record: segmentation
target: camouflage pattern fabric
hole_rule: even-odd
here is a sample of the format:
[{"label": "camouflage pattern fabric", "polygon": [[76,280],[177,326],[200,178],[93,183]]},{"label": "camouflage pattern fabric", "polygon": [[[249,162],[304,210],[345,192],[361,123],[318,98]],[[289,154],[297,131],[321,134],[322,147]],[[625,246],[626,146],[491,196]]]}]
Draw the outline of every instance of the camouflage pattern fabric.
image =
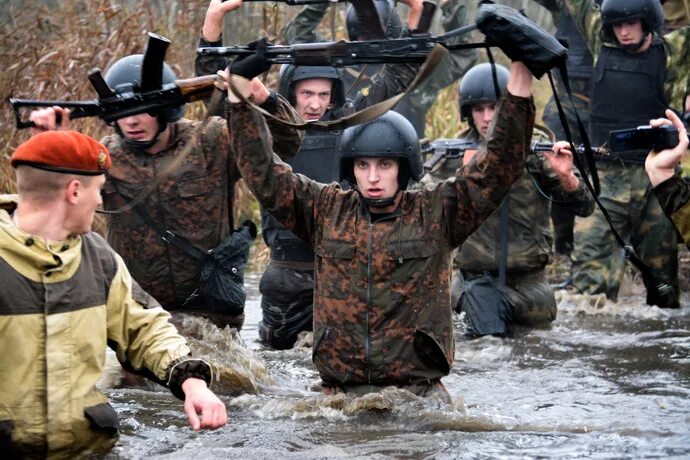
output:
[{"label": "camouflage pattern fabric", "polygon": [[[522,325],[535,325],[545,321],[549,322],[556,318],[556,304],[553,291],[546,280],[545,267],[550,261],[552,239],[549,222],[550,201],[539,193],[533,181],[537,181],[542,190],[556,200],[570,203],[567,207],[573,213],[584,216],[591,214],[594,204],[582,182],[574,192],[565,192],[553,170],[543,156],[529,153],[524,173],[512,187],[508,195],[509,203],[509,220],[507,266],[507,279],[508,295],[513,306],[515,322]],[[454,282],[452,295],[453,299],[460,299],[463,287],[462,278],[469,279],[487,272],[497,278],[500,265],[500,211],[496,210],[461,246],[455,258]],[[449,169],[461,165],[458,158],[449,166],[444,163],[440,169],[423,177],[422,182],[436,182],[447,178]],[[536,127],[533,132],[532,142],[554,142],[553,134],[548,129]],[[474,129],[464,138],[480,142],[480,138]]]},{"label": "camouflage pattern fabric", "polygon": [[665,19],[665,23],[668,30],[674,30],[686,26],[690,23],[690,1],[686,0],[667,0],[663,2],[663,7]]},{"label": "camouflage pattern fabric", "polygon": [[[113,162],[103,194],[105,209],[115,209],[124,205],[149,188],[179,155],[190,145],[191,150],[181,165],[171,174],[160,182],[155,191],[147,196],[142,205],[154,220],[202,251],[213,249],[229,235],[233,228],[232,211],[235,184],[240,177],[233,159],[229,153],[229,139],[225,120],[213,116],[202,130],[198,129],[200,122],[183,119],[170,125],[171,133],[169,147],[164,151],[154,155],[128,148],[121,136],[116,134],[105,137],[102,141],[110,150]],[[108,241],[123,258],[135,279],[167,309],[179,309],[196,289],[200,262],[175,246],[166,244],[154,229],[147,225],[134,209],[108,217]],[[297,150],[301,139],[295,132],[272,122],[273,138],[282,151]],[[287,101],[279,97],[278,112],[282,117],[293,113]],[[195,305],[196,309],[203,310],[204,305]]]},{"label": "camouflage pattern fabric", "polygon": [[[660,307],[678,307],[678,291],[677,234],[672,224],[665,216],[656,198],[651,192],[651,184],[642,165],[624,165],[612,162],[598,162],[601,191],[599,199],[609,213],[614,226],[624,240],[630,243],[638,256],[654,273],[655,279],[644,280],[646,285],[655,285],[661,282],[669,283],[675,288],[676,296]],[[576,226],[575,243],[573,258],[574,286],[582,293],[592,294],[605,293],[608,299],[616,300],[624,267],[620,246],[615,241],[610,226],[598,208],[593,215]]]},{"label": "camouflage pattern fabric", "polygon": [[656,186],[653,191],[663,210],[666,216],[673,221],[686,245],[690,249],[690,184],[688,180],[677,175]]},{"label": "camouflage pattern fabric", "polygon": [[324,383],[332,385],[405,385],[432,381],[448,374],[454,358],[454,340],[449,291],[452,249],[461,244],[497,207],[524,166],[524,159],[534,121],[534,105],[530,99],[506,95],[499,106],[489,141],[468,166],[458,169],[454,178],[422,191],[404,191],[397,211],[374,223],[356,190],[344,191],[336,184],[324,185],[294,173],[271,152],[268,131],[260,115],[243,104],[230,104],[228,115],[233,151],[243,178],[261,204],[289,230],[312,244],[315,250],[314,337],[313,360]]}]

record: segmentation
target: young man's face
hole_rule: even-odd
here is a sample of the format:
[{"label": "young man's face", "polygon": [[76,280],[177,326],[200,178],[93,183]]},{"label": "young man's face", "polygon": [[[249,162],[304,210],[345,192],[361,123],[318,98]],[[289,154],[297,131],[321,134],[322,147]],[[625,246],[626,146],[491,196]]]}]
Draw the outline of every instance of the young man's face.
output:
[{"label": "young man's face", "polygon": [[314,78],[298,81],[295,85],[295,109],[302,118],[306,121],[315,121],[320,119],[326,111],[331,101],[332,88],[333,84],[332,80],[323,78]]},{"label": "young man's face", "polygon": [[629,46],[636,45],[641,42],[645,35],[642,24],[640,19],[632,19],[630,20],[616,23],[612,26],[615,36],[621,46]]},{"label": "young man's face", "polygon": [[381,199],[393,197],[398,190],[398,178],[399,164],[397,159],[377,157],[363,157],[354,159],[354,173],[358,188],[360,192],[365,198],[376,199]]},{"label": "young man's face", "polygon": [[157,118],[146,113],[144,113],[122,118],[117,120],[117,124],[125,137],[132,140],[144,142],[152,140],[156,137],[159,127]]},{"label": "young man's face", "polygon": [[492,103],[480,103],[471,107],[471,114],[474,125],[482,138],[486,138],[489,128],[495,112],[496,103],[490,102]]},{"label": "young man's face", "polygon": [[96,175],[98,176],[88,177],[79,181],[80,185],[78,191],[79,200],[74,205],[71,216],[69,229],[72,234],[82,234],[91,230],[96,210],[102,206],[102,196],[101,192],[106,180],[105,175]]}]

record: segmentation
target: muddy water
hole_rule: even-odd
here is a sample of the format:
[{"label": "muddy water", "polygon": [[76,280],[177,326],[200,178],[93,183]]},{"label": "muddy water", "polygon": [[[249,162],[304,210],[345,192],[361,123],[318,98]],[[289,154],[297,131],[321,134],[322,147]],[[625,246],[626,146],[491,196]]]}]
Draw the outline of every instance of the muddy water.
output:
[{"label": "muddy water", "polygon": [[[121,416],[123,436],[115,452],[127,458],[491,458],[690,458],[690,300],[686,293],[682,310],[668,311],[643,306],[642,296],[627,297],[615,305],[573,297],[560,299],[559,316],[551,329],[524,332],[511,339],[484,338],[469,343],[458,337],[456,360],[452,373],[444,381],[457,406],[448,408],[393,389],[358,398],[340,395],[325,397],[309,389],[318,381],[308,346],[281,352],[263,350],[257,342],[257,324],[260,318],[257,276],[251,276],[246,325],[240,339],[226,332],[214,331],[204,324],[186,323],[196,347],[216,359],[231,385],[221,386],[231,419],[227,427],[214,432],[193,433],[187,426],[180,403],[163,390],[135,388],[113,380],[104,384]],[[242,388],[244,395],[230,396],[232,385]]]}]

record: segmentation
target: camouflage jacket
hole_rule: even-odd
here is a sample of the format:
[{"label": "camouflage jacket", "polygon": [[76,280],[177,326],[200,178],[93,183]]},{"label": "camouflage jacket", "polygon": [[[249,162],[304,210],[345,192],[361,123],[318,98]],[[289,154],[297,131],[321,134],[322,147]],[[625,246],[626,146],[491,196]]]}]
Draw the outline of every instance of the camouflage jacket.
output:
[{"label": "camouflage jacket", "polygon": [[117,441],[118,416],[96,384],[104,370],[106,347],[112,348],[120,362],[128,369],[169,387],[175,395],[184,399],[181,383],[189,376],[202,377],[211,384],[211,368],[202,361],[190,359],[186,342],[169,322],[170,315],[132,280],[125,264],[100,235],[91,232],[59,242],[49,242],[19,230],[9,216],[17,204],[14,197],[0,194],[0,276],[3,282],[0,298],[0,347],[3,351],[0,362],[3,384],[0,394],[0,430],[2,441],[0,451],[9,458],[21,458],[21,454],[53,458],[80,458],[79,453],[108,450]]},{"label": "camouflage jacket", "polygon": [[244,105],[231,104],[228,115],[234,153],[243,178],[262,205],[288,229],[310,243],[315,248],[314,335],[313,360],[324,382],[339,385],[374,384],[378,385],[418,383],[448,375],[453,360],[454,348],[450,294],[451,251],[460,244],[493,212],[522,170],[534,119],[534,107],[531,99],[508,95],[499,105],[492,138],[468,166],[458,169],[455,177],[436,186],[417,191],[404,191],[397,211],[374,224],[358,192],[344,191],[336,184],[325,185],[295,174],[270,151],[270,136],[260,115]]},{"label": "camouflage jacket", "polygon": [[[153,220],[202,251],[216,248],[233,230],[232,211],[235,183],[241,178],[230,152],[227,126],[223,118],[211,117],[203,129],[199,130],[200,122],[183,119],[172,124],[169,148],[155,155],[127,148],[120,135],[109,135],[102,140],[111,152],[113,163],[103,194],[105,208],[111,210],[121,207],[152,186],[169,166],[188,147],[192,148],[183,162],[174,172],[163,179],[152,193],[148,194],[142,205]],[[157,233],[134,209],[109,217],[107,237],[111,245],[123,257],[133,276],[144,288],[168,309],[179,308],[197,288],[198,274],[201,262],[176,246],[165,243]],[[286,150],[297,150],[301,139],[291,130],[272,122],[274,141]],[[292,112],[287,103],[280,97],[277,111],[282,116]]]},{"label": "camouflage jacket", "polygon": [[[664,90],[667,105],[676,110],[682,112],[684,108],[685,98],[690,86],[690,28],[684,27],[663,35],[663,39],[667,45],[666,56],[666,76]],[[593,0],[564,0],[577,24],[589,42],[590,50],[595,59],[598,58],[602,46],[616,46],[615,44],[602,42],[600,35],[601,23],[601,16],[598,7]]]},{"label": "camouflage jacket", "polygon": [[[507,268],[509,272],[520,272],[540,270],[550,261],[552,242],[549,217],[550,213],[550,201],[539,192],[537,186],[552,199],[563,202],[572,213],[585,218],[594,211],[594,202],[581,180],[577,189],[571,192],[566,192],[547,160],[540,154],[529,152],[522,176],[513,185],[507,197],[509,205]],[[457,266],[465,270],[476,272],[488,271],[497,274],[500,262],[500,210],[497,209],[461,246],[455,260]],[[422,180],[422,184],[437,183],[452,176],[451,172],[461,165],[462,158],[444,161],[437,170],[427,174]],[[535,127],[532,136],[532,142],[553,142],[553,134],[543,127]],[[478,144],[482,142],[475,130],[471,130],[461,137]]]},{"label": "camouflage jacket", "polygon": [[677,174],[653,188],[653,191],[667,217],[672,220],[680,233],[686,245],[690,249],[690,182]]}]

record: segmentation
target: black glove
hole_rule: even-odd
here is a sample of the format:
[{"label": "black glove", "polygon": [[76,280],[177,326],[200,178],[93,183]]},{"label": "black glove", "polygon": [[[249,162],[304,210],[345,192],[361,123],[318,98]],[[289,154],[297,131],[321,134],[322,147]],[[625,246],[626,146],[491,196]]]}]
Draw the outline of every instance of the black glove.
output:
[{"label": "black glove", "polygon": [[240,56],[231,64],[230,69],[231,74],[238,75],[246,78],[251,79],[270,69],[272,64],[266,59],[265,52],[267,46],[271,45],[265,37],[258,40],[253,41],[247,44],[248,49],[257,50],[254,54],[247,56]]},{"label": "black glove", "polygon": [[542,29],[515,9],[502,5],[485,2],[479,7],[476,18],[477,27],[485,35],[487,44],[491,46],[498,46],[512,61],[522,61],[536,78],[540,78],[546,71],[565,62],[567,55],[567,49],[552,35]]}]

